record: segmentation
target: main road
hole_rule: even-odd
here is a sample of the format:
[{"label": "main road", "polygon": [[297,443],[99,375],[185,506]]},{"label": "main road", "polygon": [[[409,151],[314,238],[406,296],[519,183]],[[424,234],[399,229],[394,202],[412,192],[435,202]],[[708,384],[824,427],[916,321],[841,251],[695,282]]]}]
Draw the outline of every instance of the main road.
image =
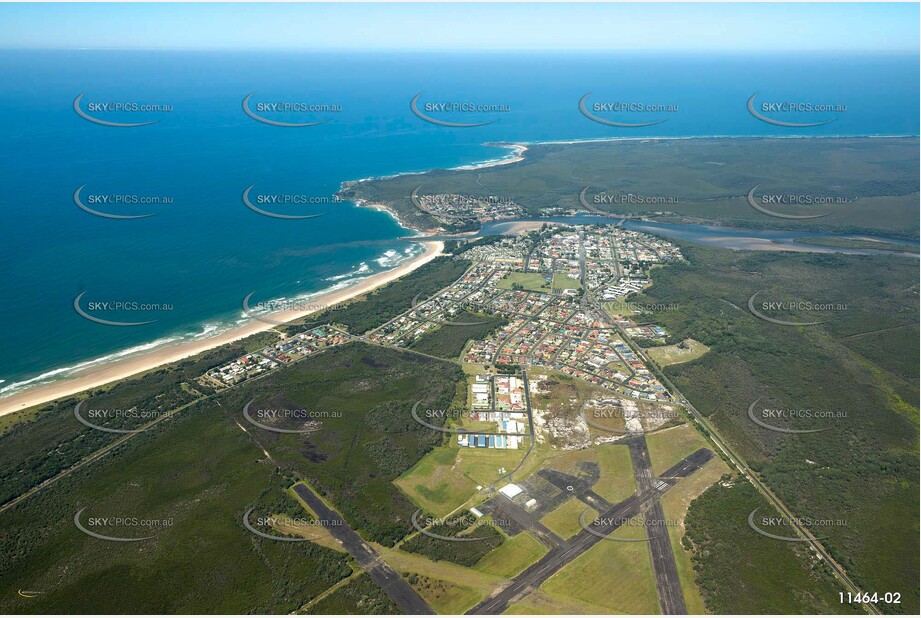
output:
[{"label": "main road", "polygon": [[[750,469],[742,458],[734,452],[713,426],[663,373],[659,370],[658,377],[675,399],[685,407],[697,423],[709,434],[709,438],[740,473],[744,477],[755,486],[786,519],[798,534],[832,569],[838,578],[851,593],[862,596],[863,592],[848,576],[844,568],[839,565],[819,541],[801,522],[795,515]],[[596,306],[597,311],[610,323],[620,330],[622,337],[639,357],[650,367],[656,367],[642,348],[634,343],[621,325],[611,320],[603,307]],[[869,613],[878,615],[882,612],[872,603],[863,603]]]}]

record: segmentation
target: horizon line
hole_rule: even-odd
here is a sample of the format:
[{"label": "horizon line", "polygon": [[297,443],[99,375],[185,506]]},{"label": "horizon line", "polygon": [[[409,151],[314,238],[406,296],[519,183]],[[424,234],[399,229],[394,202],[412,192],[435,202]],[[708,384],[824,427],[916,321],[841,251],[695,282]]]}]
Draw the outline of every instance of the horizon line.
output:
[{"label": "horizon line", "polygon": [[0,46],[0,51],[122,51],[207,52],[214,51],[259,52],[337,52],[360,53],[370,52],[423,53],[460,53],[475,54],[498,53],[506,54],[543,52],[548,53],[565,53],[584,54],[604,52],[614,52],[630,54],[649,54],[686,53],[754,54],[752,55],[798,53],[821,54],[918,54],[921,50],[921,46],[913,48],[869,48],[865,49],[845,48],[820,48],[759,49],[717,48],[706,49],[696,48],[676,48],[644,49],[607,47],[603,48],[555,48],[551,47],[495,48],[472,49],[468,48],[426,48],[366,47],[362,48],[344,47],[320,47],[298,48],[266,47],[49,47],[45,46],[27,47],[8,47]]}]

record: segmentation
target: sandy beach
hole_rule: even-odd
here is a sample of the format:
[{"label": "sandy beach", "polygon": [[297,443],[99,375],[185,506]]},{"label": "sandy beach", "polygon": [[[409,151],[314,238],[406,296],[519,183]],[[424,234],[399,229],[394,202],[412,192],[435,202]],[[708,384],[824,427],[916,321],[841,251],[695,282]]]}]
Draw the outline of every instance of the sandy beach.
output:
[{"label": "sandy beach", "polygon": [[[255,320],[247,324],[201,340],[170,344],[147,351],[76,371],[69,377],[34,386],[0,399],[0,416],[49,402],[152,370],[162,365],[169,364],[273,328],[273,324]],[[269,314],[272,320],[280,322],[292,321],[368,292],[412,271],[442,254],[444,243],[439,241],[421,242],[425,249],[423,253],[392,270],[369,277],[352,286],[323,294],[311,299],[310,309],[282,311]],[[492,144],[512,151],[506,156],[453,169],[474,170],[515,163],[524,159],[527,145],[516,143]],[[404,223],[396,213],[385,205],[356,200],[356,205],[386,212],[402,227],[431,235],[439,230],[422,230]],[[521,224],[522,230],[531,229],[528,222]],[[368,178],[357,181],[359,183],[377,179]],[[422,175],[426,171],[410,173]]]},{"label": "sandy beach", "polygon": [[553,222],[540,220],[529,220],[527,221],[519,221],[511,223],[505,226],[505,233],[510,234],[519,234],[533,230],[538,230],[545,225],[553,225]]},{"label": "sandy beach", "polygon": [[[67,378],[35,386],[0,399],[0,415],[5,415],[133,376],[180,360],[276,327],[270,323],[255,321],[209,338],[166,346],[83,370]],[[269,314],[272,320],[281,322],[292,321],[363,294],[409,273],[442,254],[444,247],[443,242],[423,242],[424,252],[392,270],[373,275],[349,287],[328,292],[311,299],[311,309],[281,311]]]},{"label": "sandy beach", "polygon": [[357,206],[383,212],[390,216],[399,226],[405,229],[412,230],[424,235],[431,235],[439,232],[440,228],[427,229],[412,225],[401,220],[399,214],[384,204],[365,202],[367,201],[359,199],[354,201]]},{"label": "sandy beach", "polygon": [[483,169],[515,163],[522,161],[525,157],[525,153],[528,149],[527,145],[519,143],[505,143],[501,144],[488,144],[497,147],[506,148],[512,151],[509,155],[500,158],[472,164],[459,166],[449,169],[460,171],[469,171]]},{"label": "sandy beach", "polygon": [[[0,397],[0,416],[25,409],[131,377],[229,343],[275,328],[274,324],[255,320],[247,324],[201,340],[170,344],[77,371],[68,377],[31,387],[5,397]],[[352,286],[323,294],[311,299],[310,309],[281,311],[265,316],[279,322],[292,321],[368,292],[412,271],[442,254],[444,243],[439,241],[420,242],[426,248],[423,253],[392,270],[369,277]],[[503,143],[490,145],[511,150],[507,156],[455,168],[459,170],[475,170],[521,162],[529,146],[523,143]],[[358,199],[355,205],[385,212],[402,227],[426,234],[434,234],[440,230],[419,229],[400,220],[398,214],[385,205]],[[540,222],[530,221],[517,223],[512,231],[516,233],[540,227]],[[355,181],[359,183],[387,177],[371,177]],[[421,171],[395,175],[420,175],[428,172]]]}]

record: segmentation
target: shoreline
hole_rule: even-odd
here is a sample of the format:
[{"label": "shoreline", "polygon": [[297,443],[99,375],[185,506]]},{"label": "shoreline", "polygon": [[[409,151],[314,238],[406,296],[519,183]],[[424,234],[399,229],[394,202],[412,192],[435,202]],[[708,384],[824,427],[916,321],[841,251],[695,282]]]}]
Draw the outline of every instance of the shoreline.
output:
[{"label": "shoreline", "polygon": [[[471,171],[516,163],[524,160],[528,146],[523,143],[493,143],[487,142],[482,145],[512,150],[507,155],[499,158],[448,168],[448,171]],[[385,204],[372,203],[360,198],[347,200],[353,202],[358,207],[367,208],[387,213],[403,228],[417,232],[424,236],[439,233],[439,228],[424,229],[406,223],[401,220],[398,213]],[[402,172],[399,173],[368,177],[340,183],[340,190],[336,194],[347,188],[354,188],[364,183],[395,178],[404,176],[421,175],[429,173],[432,169],[420,171]]]},{"label": "shoreline", "polygon": [[[271,330],[278,325],[255,321],[200,340],[164,345],[82,370],[75,370],[79,375],[36,385],[0,399],[0,416],[19,411],[152,370],[162,365],[173,363],[260,332]],[[865,139],[884,138],[919,139],[919,135],[700,135],[694,136],[626,136],[560,140],[510,142],[485,142],[485,146],[507,149],[511,151],[503,157],[447,168],[452,171],[472,171],[516,163],[523,161],[530,146],[551,145],[572,145],[629,141],[655,141],[709,139]],[[361,280],[354,285],[318,294],[315,301],[322,309],[280,311],[270,314],[276,320],[285,322],[292,321],[369,292],[407,274],[443,253],[444,241],[418,241],[424,248],[424,252],[392,270],[376,274]],[[397,213],[386,205],[355,199],[355,206],[387,213],[402,227],[425,236],[439,231],[422,229],[403,222]],[[409,175],[425,175],[432,169],[368,177],[340,183],[340,190],[367,182]],[[533,228],[538,221],[518,222],[510,232],[517,234]]]},{"label": "shoreline", "polygon": [[[153,370],[163,365],[174,363],[209,350],[231,343],[255,334],[275,329],[277,325],[256,320],[228,330],[214,336],[195,341],[189,341],[160,347],[134,355],[77,371],[77,375],[36,385],[0,399],[0,416],[17,412]],[[359,281],[354,285],[321,293],[311,300],[311,309],[278,311],[267,315],[280,322],[289,322],[324,310],[329,307],[368,293],[415,270],[444,253],[444,243],[440,241],[422,241],[424,251],[393,269],[372,275]]]},{"label": "shoreline", "polygon": [[662,141],[675,140],[738,139],[745,140],[768,139],[898,139],[921,138],[921,135],[910,134],[890,135],[865,135],[705,135],[683,136],[657,136],[635,137],[619,136],[565,140],[528,141],[503,144],[509,146],[521,146],[527,150],[527,146],[554,145],[571,145],[625,141]]},{"label": "shoreline", "polygon": [[448,168],[448,171],[472,171],[516,163],[525,160],[525,153],[528,149],[527,143],[495,143],[487,142],[482,145],[492,147],[505,148],[513,151],[502,158],[491,159],[476,163]]},{"label": "shoreline", "polygon": [[[920,139],[921,135],[904,134],[906,135],[734,135],[661,136],[631,137],[624,136],[559,140],[505,142],[484,142],[483,146],[508,149],[512,151],[505,156],[464,165],[447,168],[448,171],[472,171],[516,163],[524,161],[529,147],[548,145],[579,145],[584,144],[641,141],[696,140],[713,139],[717,140],[730,139],[750,140],[761,139]],[[437,230],[426,230],[402,222],[398,214],[385,204],[371,203],[359,198],[352,201],[358,206],[386,212],[403,227],[427,235],[437,233]],[[403,176],[424,175],[431,172],[434,168],[422,171],[413,171],[367,177],[340,183],[340,190],[356,187],[363,183],[390,179]]]},{"label": "shoreline", "polygon": [[[0,417],[131,377],[157,368],[277,327],[276,325],[255,320],[250,323],[228,329],[211,337],[172,344],[168,343],[83,369],[74,369],[74,375],[37,384],[7,396],[0,396]],[[317,294],[312,304],[321,305],[321,309],[281,311],[269,314],[275,320],[285,322],[292,321],[369,292],[409,273],[443,253],[444,241],[418,241],[424,248],[424,252],[392,270],[376,274],[361,280],[354,285]],[[487,145],[512,150],[506,156],[452,168],[458,170],[473,170],[519,162],[524,159],[527,145],[515,143],[492,143]],[[385,212],[402,228],[416,232],[423,236],[436,232],[412,226],[401,220],[398,214],[385,205],[356,199],[355,206]],[[432,170],[424,170],[369,177],[340,183],[340,189],[370,181],[407,175],[422,175]]]},{"label": "shoreline", "polygon": [[[385,213],[391,217],[399,226],[405,229],[417,232],[422,236],[430,235],[437,232],[437,229],[426,230],[409,224],[401,220],[398,213],[383,204],[376,203],[372,203],[362,199],[357,199],[353,201],[357,207],[365,208]],[[400,237],[406,240],[412,237]]]}]

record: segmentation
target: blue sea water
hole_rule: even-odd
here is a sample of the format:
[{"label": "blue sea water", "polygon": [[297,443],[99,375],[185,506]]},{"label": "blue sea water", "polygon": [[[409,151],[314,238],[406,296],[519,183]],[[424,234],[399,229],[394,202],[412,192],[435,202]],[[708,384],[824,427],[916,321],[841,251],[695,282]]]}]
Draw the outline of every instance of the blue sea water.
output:
[{"label": "blue sea water", "polygon": [[[364,54],[100,51],[0,51],[0,209],[3,223],[0,256],[7,302],[0,303],[0,392],[4,394],[66,374],[80,364],[184,338],[203,337],[244,321],[241,299],[252,291],[254,302],[319,292],[392,267],[420,251],[419,246],[397,239],[407,233],[387,214],[346,203],[273,208],[282,213],[327,213],[305,221],[272,219],[249,211],[240,200],[244,188],[255,184],[254,194],[286,194],[329,198],[345,180],[464,165],[505,156],[505,151],[483,143],[655,136],[749,136],[918,135],[918,56],[781,54],[769,56],[614,54]],[[280,128],[258,123],[242,113],[241,100],[252,91],[255,101],[297,101],[341,106],[341,111],[309,114],[309,119],[330,121],[310,128]],[[760,100],[846,104],[845,112],[776,115],[799,123],[835,117],[835,123],[794,130],[753,119],[744,104],[757,91]],[[614,128],[589,121],[578,110],[577,101],[591,91],[591,102],[640,102],[678,106],[675,113],[625,113],[611,117],[628,123],[667,117],[669,122],[644,128]],[[487,126],[459,129],[428,124],[412,114],[408,102],[420,91],[422,102],[468,102],[509,106],[507,112],[430,115],[458,122],[497,120]],[[120,123],[159,119],[156,124],[133,128],[102,127],[80,118],[71,107],[76,96],[85,92],[84,102],[120,101],[171,105],[171,112],[95,114]],[[82,319],[73,309],[74,298],[85,291],[84,301],[158,303],[171,306],[168,311],[110,314],[111,320],[156,319],[154,323],[133,327],[104,326]],[[124,221],[95,217],[75,207],[73,193],[85,184],[83,195],[114,194],[169,197],[171,204],[94,207],[124,214],[156,212],[154,217]],[[305,115],[284,114],[271,117],[297,122]]]}]

